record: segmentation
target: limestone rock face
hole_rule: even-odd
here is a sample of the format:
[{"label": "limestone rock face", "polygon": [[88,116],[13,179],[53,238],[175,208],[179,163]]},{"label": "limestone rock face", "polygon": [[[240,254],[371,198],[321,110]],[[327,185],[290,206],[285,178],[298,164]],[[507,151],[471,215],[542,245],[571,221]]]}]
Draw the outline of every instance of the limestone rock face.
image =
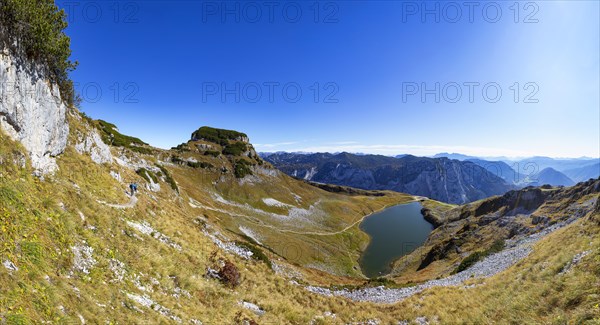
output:
[{"label": "limestone rock face", "polygon": [[91,156],[91,158],[94,162],[99,164],[106,163],[111,163],[113,159],[109,146],[104,143],[99,135],[96,131],[90,131],[88,135],[79,137],[79,142],[75,144],[75,148],[80,154],[87,153]]},{"label": "limestone rock face", "polygon": [[36,174],[40,176],[57,170],[57,165],[54,157],[62,153],[66,147],[69,128],[66,118],[67,107],[63,103],[58,86],[50,84],[42,68],[21,62],[13,57],[6,51],[1,51],[0,56],[0,127],[14,140],[21,142],[28,152]]}]

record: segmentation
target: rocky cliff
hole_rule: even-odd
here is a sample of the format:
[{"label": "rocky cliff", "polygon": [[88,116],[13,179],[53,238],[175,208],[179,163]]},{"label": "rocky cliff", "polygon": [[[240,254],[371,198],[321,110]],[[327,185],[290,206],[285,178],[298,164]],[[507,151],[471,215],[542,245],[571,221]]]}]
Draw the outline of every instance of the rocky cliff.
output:
[{"label": "rocky cliff", "polygon": [[45,68],[24,62],[11,55],[5,49],[0,55],[0,126],[11,138],[20,142],[26,149],[30,156],[31,162],[36,174],[43,175],[55,171],[57,167],[55,157],[63,152],[66,146],[69,129],[66,119],[67,108],[61,99],[58,86],[49,83]]}]

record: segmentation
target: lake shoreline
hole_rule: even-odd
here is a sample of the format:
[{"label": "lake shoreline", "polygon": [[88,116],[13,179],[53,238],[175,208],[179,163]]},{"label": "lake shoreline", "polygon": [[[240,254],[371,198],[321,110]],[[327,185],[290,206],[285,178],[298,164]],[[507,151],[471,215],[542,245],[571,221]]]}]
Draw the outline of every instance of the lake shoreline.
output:
[{"label": "lake shoreline", "polygon": [[[361,272],[366,279],[372,279],[387,275],[392,271],[394,263],[404,256],[409,254],[422,245],[428,239],[430,234],[438,226],[428,219],[423,212],[423,199],[417,198],[408,202],[386,206],[362,218],[358,226],[359,230],[367,235],[369,239],[367,243],[362,247],[360,256],[356,261],[360,267]],[[380,213],[383,213],[388,210],[392,210],[388,213],[395,214],[408,214],[407,218],[389,218],[396,215],[386,216],[382,214],[382,219],[375,224],[373,223],[365,225],[369,218]],[[373,268],[373,262],[376,266],[380,259],[385,259],[386,267],[374,267],[382,269],[376,274],[369,274],[368,268]],[[406,207],[404,211],[394,211],[391,209],[403,209],[399,207]],[[409,207],[415,203],[419,205],[415,207]],[[417,244],[414,247],[410,246],[411,243]],[[394,250],[400,247],[400,251]],[[394,255],[390,260],[390,254]],[[415,218],[418,212],[419,217]],[[373,236],[380,236],[377,239]]]}]

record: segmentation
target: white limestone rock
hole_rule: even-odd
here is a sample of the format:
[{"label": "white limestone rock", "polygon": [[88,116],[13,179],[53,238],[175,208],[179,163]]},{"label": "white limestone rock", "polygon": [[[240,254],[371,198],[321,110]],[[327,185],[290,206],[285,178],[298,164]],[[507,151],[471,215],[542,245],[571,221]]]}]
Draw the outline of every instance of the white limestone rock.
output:
[{"label": "white limestone rock", "polygon": [[58,86],[49,83],[45,70],[40,66],[31,65],[16,59],[5,50],[0,53],[0,128],[14,140],[21,142],[28,152],[36,175],[40,176],[54,172],[57,168],[55,157],[63,152],[67,144],[67,139],[69,132],[69,127],[66,118],[67,108],[62,101]]},{"label": "white limestone rock", "polygon": [[99,134],[95,131],[91,131],[86,135],[84,136],[80,134],[79,137],[78,142],[75,146],[76,151],[81,154],[89,154],[91,158],[95,163],[100,164],[107,163],[111,163],[113,159],[110,149],[110,147],[103,142]]}]

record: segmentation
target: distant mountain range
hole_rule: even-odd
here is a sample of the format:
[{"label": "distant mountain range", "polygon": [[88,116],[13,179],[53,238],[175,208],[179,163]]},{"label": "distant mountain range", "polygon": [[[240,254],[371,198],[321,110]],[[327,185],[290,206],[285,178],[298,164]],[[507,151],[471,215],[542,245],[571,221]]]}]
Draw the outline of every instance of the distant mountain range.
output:
[{"label": "distant mountain range", "polygon": [[566,175],[575,182],[586,181],[590,178],[596,178],[600,176],[600,159],[584,157],[580,158],[553,158],[540,156],[518,159],[510,159],[506,157],[486,158],[471,156],[458,153],[440,153],[433,156],[435,158],[443,157],[465,161],[482,161],[489,163],[504,162],[512,169],[523,175],[528,175],[532,176],[539,173],[546,168],[551,168]]},{"label": "distant mountain range", "polygon": [[491,196],[503,194],[507,191],[516,187],[477,164],[469,161],[461,161],[444,158],[436,158],[418,157],[407,155],[399,158],[376,155],[358,155],[347,153],[334,154],[326,153],[307,154],[287,153],[275,153],[271,154],[262,154],[263,158],[287,174],[299,178],[316,182],[348,186],[371,190],[391,190],[429,197],[440,201],[459,204],[470,202]]},{"label": "distant mountain range", "polygon": [[564,174],[552,168],[547,167],[535,175],[531,181],[531,182],[526,185],[538,186],[542,185],[547,184],[554,186],[571,186],[575,184],[574,181]]},{"label": "distant mountain range", "polygon": [[556,159],[545,157],[535,157],[512,161],[502,157],[498,160],[488,160],[456,153],[441,153],[431,157],[417,157],[410,155],[398,155],[394,157],[376,155],[341,153],[293,153],[279,152],[260,154],[264,159],[289,175],[299,178],[316,182],[348,186],[371,190],[391,190],[429,197],[441,201],[458,204],[470,202],[494,195],[500,195],[511,189],[548,184],[554,186],[571,186],[578,182],[600,177],[600,164],[597,159],[586,158],[574,159]]},{"label": "distant mountain range", "polygon": [[593,164],[581,167],[565,170],[563,173],[573,180],[577,182],[585,181],[591,178],[597,178],[600,174],[600,163]]},{"label": "distant mountain range", "polygon": [[504,161],[491,161],[475,158],[470,158],[464,161],[469,161],[474,163],[484,168],[489,172],[501,178],[509,184],[521,184],[526,178],[526,176],[516,171]]}]

